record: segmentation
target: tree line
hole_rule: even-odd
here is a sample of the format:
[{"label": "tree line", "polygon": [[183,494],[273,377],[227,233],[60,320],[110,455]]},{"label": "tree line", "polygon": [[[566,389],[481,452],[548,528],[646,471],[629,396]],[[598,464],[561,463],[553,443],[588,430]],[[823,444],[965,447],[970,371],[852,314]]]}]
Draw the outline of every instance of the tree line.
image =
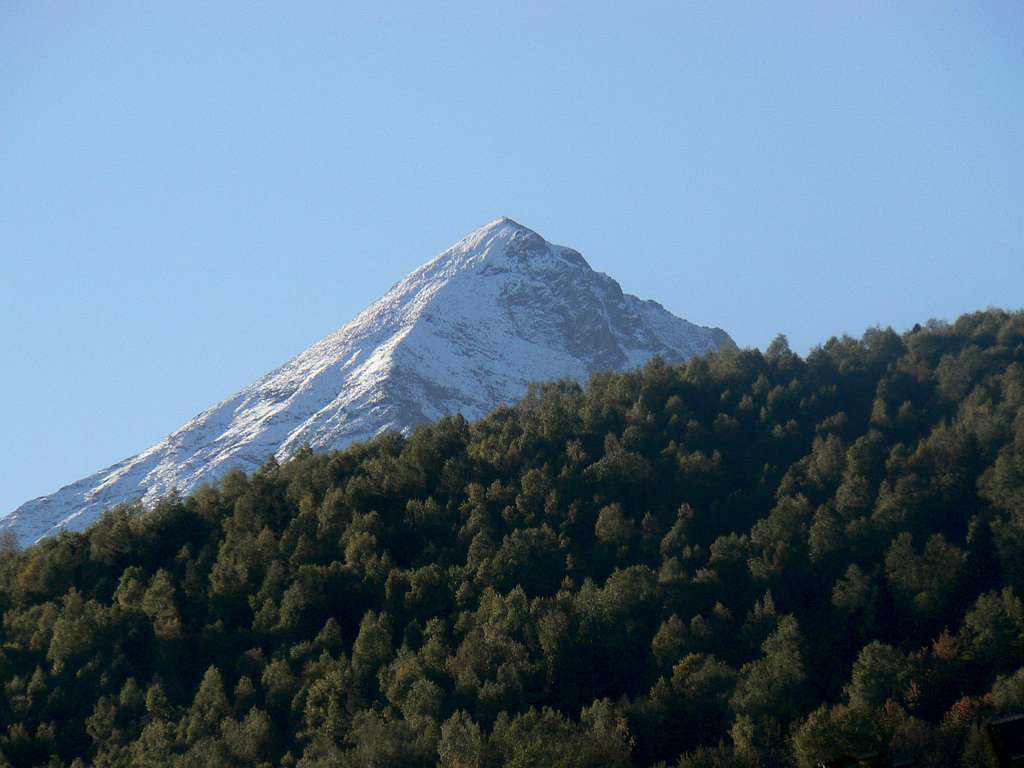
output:
[{"label": "tree line", "polygon": [[271,460],[250,477],[236,471],[184,498],[173,493],[151,509],[115,507],[85,533],[66,533],[0,558],[0,766],[230,766],[487,768],[520,767],[806,768],[835,755],[874,752],[934,766],[994,766],[983,722],[1024,708],[1024,313],[989,310],[905,332],[871,328],[861,339],[834,338],[800,358],[781,336],[767,348],[722,351],[675,366],[655,359],[639,371],[534,385],[523,400],[471,424],[458,416],[331,453],[304,450],[283,465]]}]

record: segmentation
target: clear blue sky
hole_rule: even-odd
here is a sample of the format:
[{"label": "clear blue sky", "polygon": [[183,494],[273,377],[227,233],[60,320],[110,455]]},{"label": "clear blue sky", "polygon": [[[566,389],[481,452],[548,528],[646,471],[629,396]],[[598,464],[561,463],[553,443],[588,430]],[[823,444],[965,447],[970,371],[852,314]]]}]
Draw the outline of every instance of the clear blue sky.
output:
[{"label": "clear blue sky", "polygon": [[0,448],[0,512],[146,448],[200,410],[243,386],[346,321],[410,270],[485,221],[507,214],[555,242],[573,246],[632,293],[658,300],[683,318],[726,328],[742,346],[764,346],[781,331],[801,353],[832,335],[880,324],[898,328],[991,305],[1020,308],[1024,286],[1024,5],[1018,2],[834,3],[487,3],[81,3],[4,1],[0,7],[0,391],[5,410]]}]

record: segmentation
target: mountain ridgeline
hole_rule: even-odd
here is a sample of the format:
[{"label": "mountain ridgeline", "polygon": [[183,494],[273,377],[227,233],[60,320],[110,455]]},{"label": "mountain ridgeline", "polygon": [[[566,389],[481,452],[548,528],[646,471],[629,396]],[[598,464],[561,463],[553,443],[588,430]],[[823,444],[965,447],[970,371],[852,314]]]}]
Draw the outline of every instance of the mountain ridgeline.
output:
[{"label": "mountain ridgeline", "polygon": [[872,329],[860,339],[834,338],[801,359],[780,338],[765,351],[728,349],[673,365],[656,358],[637,371],[594,375],[585,387],[568,380],[534,386],[520,402],[471,422],[456,416],[324,454],[302,447],[291,459],[160,500],[153,508],[116,507],[85,532],[65,532],[22,551],[9,546],[1,561],[0,766],[265,766],[412,768],[809,766],[836,755],[875,752],[932,766],[995,766],[981,723],[1024,706],[1024,314],[990,310],[906,332]]},{"label": "mountain ridgeline", "polygon": [[241,391],[201,413],[153,447],[41,498],[31,500],[0,520],[0,529],[10,529],[24,545],[63,529],[84,530],[109,506],[141,498],[148,505],[175,488],[184,494],[235,469],[255,472],[269,454],[284,462],[306,444],[319,451],[338,449],[387,431],[409,431],[418,424],[456,413],[474,420],[525,395],[528,383],[570,377],[582,381],[595,372],[635,368],[656,355],[674,363],[734,343],[722,329],[699,326],[677,317],[658,304],[624,293],[613,278],[593,270],[578,251],[549,243],[537,233],[509,219],[500,218],[476,230],[407,276],[350,322]]}]

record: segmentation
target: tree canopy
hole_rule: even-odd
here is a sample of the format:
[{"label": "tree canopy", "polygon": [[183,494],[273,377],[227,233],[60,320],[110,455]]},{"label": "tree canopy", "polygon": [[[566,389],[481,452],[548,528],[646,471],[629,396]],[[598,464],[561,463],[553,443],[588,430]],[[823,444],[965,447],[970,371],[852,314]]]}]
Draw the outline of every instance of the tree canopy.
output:
[{"label": "tree canopy", "polygon": [[728,350],[673,366],[656,359],[633,373],[595,375],[584,388],[568,380],[534,385],[523,400],[472,424],[457,416],[329,454],[304,450],[282,465],[270,460],[251,477],[236,471],[184,498],[171,494],[152,509],[118,506],[85,533],[67,533],[0,557],[0,766],[185,766],[404,767],[809,766],[838,754],[877,751],[938,766],[992,765],[981,723],[1024,707],[1024,314],[991,309],[904,333],[872,328],[860,339],[835,337],[802,358],[780,337],[766,350]]}]

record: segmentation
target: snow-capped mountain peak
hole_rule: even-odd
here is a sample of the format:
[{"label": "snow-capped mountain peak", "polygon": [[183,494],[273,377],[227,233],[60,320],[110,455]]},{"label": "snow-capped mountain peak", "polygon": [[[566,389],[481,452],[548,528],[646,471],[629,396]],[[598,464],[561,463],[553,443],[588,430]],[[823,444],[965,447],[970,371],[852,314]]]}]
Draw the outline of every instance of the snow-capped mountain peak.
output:
[{"label": "snow-capped mountain peak", "polygon": [[624,294],[614,279],[594,271],[577,251],[548,243],[542,236],[504,216],[472,232],[403,279],[350,322],[240,392],[200,414],[148,450],[46,496],[28,502],[0,521],[25,544],[63,528],[83,529],[111,505],[139,498],[148,504],[175,488],[185,493],[236,468],[253,471],[271,455],[285,460],[306,443],[318,451],[339,448],[390,429],[407,431],[419,423],[457,412],[473,419],[521,396],[531,381],[572,377],[583,380],[596,371],[634,368],[656,354],[674,362],[732,343],[721,329],[696,326],[669,313],[659,304]]}]

